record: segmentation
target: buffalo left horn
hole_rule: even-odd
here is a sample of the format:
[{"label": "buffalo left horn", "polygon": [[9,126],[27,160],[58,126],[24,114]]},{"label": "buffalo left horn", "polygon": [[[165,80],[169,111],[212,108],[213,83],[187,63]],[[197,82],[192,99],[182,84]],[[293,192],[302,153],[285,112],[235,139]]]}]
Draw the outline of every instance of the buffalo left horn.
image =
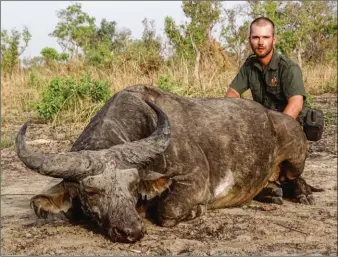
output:
[{"label": "buffalo left horn", "polygon": [[157,127],[153,133],[148,137],[137,141],[124,143],[124,144],[112,146],[111,148],[96,151],[90,150],[52,154],[45,154],[33,152],[27,149],[25,139],[25,135],[27,127],[27,123],[22,126],[17,135],[16,140],[16,151],[19,158],[29,168],[43,175],[60,178],[78,181],[88,176],[96,175],[103,172],[106,161],[108,160],[117,162],[118,161],[134,166],[138,166],[149,161],[157,155],[163,153],[169,144],[170,140],[170,124],[167,115],[161,109],[151,102],[146,101],[149,106],[154,110],[157,115]]}]

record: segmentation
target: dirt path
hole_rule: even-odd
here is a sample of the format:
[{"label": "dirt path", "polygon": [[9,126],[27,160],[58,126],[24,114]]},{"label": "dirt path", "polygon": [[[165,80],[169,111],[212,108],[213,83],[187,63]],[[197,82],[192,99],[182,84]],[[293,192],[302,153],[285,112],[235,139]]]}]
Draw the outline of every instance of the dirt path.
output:
[{"label": "dirt path", "polygon": [[[333,118],[336,122],[326,127],[323,140],[316,142],[311,142],[309,149],[310,155],[306,163],[304,177],[310,184],[324,188],[325,192],[315,193],[316,205],[308,206],[286,201],[282,205],[264,204],[254,201],[247,205],[242,207],[208,211],[206,215],[189,222],[183,222],[171,229],[159,227],[145,220],[147,232],[142,240],[134,244],[126,244],[112,243],[103,236],[94,232],[84,224],[71,224],[61,215],[44,220],[38,220],[29,206],[29,199],[34,195],[56,184],[59,180],[42,176],[31,171],[24,167],[17,157],[13,147],[1,149],[1,255],[8,255],[97,255],[241,255],[337,255],[337,159],[336,126],[337,116],[335,111]],[[67,151],[70,146],[70,141],[50,141],[35,141],[37,147],[43,151],[50,152]],[[38,138],[39,132],[47,130],[41,125],[36,125],[29,138]],[[331,106],[325,106],[326,110],[330,110]]]}]

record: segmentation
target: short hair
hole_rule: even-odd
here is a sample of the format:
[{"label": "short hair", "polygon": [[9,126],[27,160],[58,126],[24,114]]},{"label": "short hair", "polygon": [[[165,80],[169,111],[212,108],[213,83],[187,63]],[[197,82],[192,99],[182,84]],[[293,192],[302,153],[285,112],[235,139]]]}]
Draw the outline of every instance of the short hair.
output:
[{"label": "short hair", "polygon": [[268,23],[272,25],[273,31],[273,36],[275,33],[275,27],[274,22],[270,19],[266,17],[262,17],[264,16],[260,17],[259,17],[253,20],[250,25],[250,36],[252,31],[252,26],[253,24],[257,24],[258,26],[262,26],[267,24]]}]

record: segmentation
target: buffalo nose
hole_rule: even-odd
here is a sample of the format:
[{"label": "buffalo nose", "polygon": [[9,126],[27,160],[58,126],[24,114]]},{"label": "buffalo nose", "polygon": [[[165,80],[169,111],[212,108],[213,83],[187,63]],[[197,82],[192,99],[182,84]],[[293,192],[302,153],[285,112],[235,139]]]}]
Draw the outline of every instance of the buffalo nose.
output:
[{"label": "buffalo nose", "polygon": [[141,239],[142,238],[144,233],[144,229],[143,224],[139,224],[134,226],[129,229],[125,230],[126,240],[129,242],[134,242]]},{"label": "buffalo nose", "polygon": [[144,228],[142,223],[140,224],[134,225],[129,227],[129,228],[124,227],[122,230],[122,228],[118,228],[116,227],[108,229],[108,236],[113,242],[128,243],[133,243],[141,239],[144,233]]}]

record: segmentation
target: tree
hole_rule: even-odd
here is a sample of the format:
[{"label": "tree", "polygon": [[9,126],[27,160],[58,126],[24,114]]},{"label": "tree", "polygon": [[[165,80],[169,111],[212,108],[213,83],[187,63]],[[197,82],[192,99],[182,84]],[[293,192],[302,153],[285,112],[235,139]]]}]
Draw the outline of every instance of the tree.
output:
[{"label": "tree", "polygon": [[11,75],[14,69],[20,62],[19,58],[23,53],[26,49],[31,38],[31,35],[27,27],[24,27],[22,33],[15,29],[12,29],[10,35],[7,30],[1,30],[1,66],[4,72]]},{"label": "tree", "polygon": [[142,34],[142,38],[141,45],[144,50],[139,53],[141,53],[140,58],[140,68],[143,74],[150,75],[159,70],[163,63],[163,58],[161,55],[161,38],[156,35],[155,20],[148,21],[146,17],[142,22],[144,29]]},{"label": "tree", "polygon": [[218,1],[195,1],[191,0],[182,2],[182,8],[189,21],[178,26],[171,17],[165,17],[165,32],[170,44],[173,48],[177,57],[182,57],[187,60],[193,61],[195,64],[209,57],[210,53],[209,51],[212,40],[212,31],[216,23],[220,21],[221,9],[221,3]]},{"label": "tree", "polygon": [[250,52],[250,47],[248,37],[249,39],[249,20],[243,21],[243,24],[238,24],[238,20],[245,15],[245,11],[242,5],[238,5],[231,9],[224,9],[224,15],[226,23],[222,23],[221,36],[222,41],[224,41],[225,47],[228,51],[232,55],[233,59],[239,68],[242,62]]},{"label": "tree", "polygon": [[289,2],[285,5],[285,9],[288,14],[287,18],[292,25],[290,29],[294,35],[295,41],[295,50],[297,54],[298,63],[302,66],[302,61],[303,57],[307,62],[323,62],[331,50],[336,48],[337,36],[337,18],[336,14],[337,10],[337,2],[329,1],[324,2],[320,1],[310,2],[305,1],[303,2]]},{"label": "tree", "polygon": [[75,56],[77,58],[79,54],[80,48],[88,48],[92,40],[94,34],[96,30],[95,22],[95,18],[90,16],[86,13],[82,11],[82,5],[79,3],[74,3],[69,6],[65,9],[63,9],[57,12],[57,16],[60,21],[58,22],[56,28],[49,36],[56,37],[59,44],[64,52],[69,52],[71,58]]},{"label": "tree", "polygon": [[43,57],[44,60],[47,66],[50,66],[57,62],[62,61],[67,61],[69,57],[70,56],[66,53],[61,53],[59,54],[56,49],[48,47],[46,47],[42,49],[41,52],[40,52]]},{"label": "tree", "polygon": [[87,61],[92,64],[96,66],[100,66],[110,62],[111,58],[111,53],[114,49],[114,44],[113,39],[116,35],[116,22],[114,21],[109,22],[105,19],[101,19],[100,27],[95,28],[95,30],[91,38],[91,44],[84,49],[86,56]]}]

